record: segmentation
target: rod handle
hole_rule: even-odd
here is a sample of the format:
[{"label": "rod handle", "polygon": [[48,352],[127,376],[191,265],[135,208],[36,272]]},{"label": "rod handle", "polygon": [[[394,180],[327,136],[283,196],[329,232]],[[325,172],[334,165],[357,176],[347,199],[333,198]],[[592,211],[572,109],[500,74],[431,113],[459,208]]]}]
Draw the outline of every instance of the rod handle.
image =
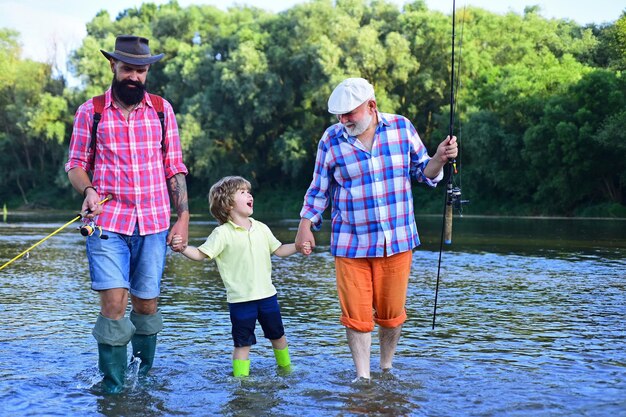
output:
[{"label": "rod handle", "polygon": [[446,205],[445,214],[445,220],[444,239],[444,243],[448,245],[452,243],[452,230],[453,212],[453,208],[451,203]]}]

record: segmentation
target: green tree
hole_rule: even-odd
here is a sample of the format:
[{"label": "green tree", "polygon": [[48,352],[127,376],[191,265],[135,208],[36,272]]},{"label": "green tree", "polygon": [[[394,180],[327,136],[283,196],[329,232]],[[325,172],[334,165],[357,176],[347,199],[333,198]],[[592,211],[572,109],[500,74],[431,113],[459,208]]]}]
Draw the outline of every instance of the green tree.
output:
[{"label": "green tree", "polygon": [[596,45],[589,50],[589,61],[591,65],[621,71],[626,70],[626,10],[616,22],[607,24],[603,24],[599,26],[593,25],[590,28],[593,32],[597,41]]},{"label": "green tree", "polygon": [[[113,75],[100,50],[113,50],[116,35],[132,32],[149,38],[152,50],[166,57],[151,68],[147,88],[171,101],[178,118],[192,195],[204,195],[207,185],[224,175],[239,174],[251,179],[257,191],[293,188],[298,200],[310,179],[317,144],[324,129],[337,120],[326,112],[327,98],[336,84],[346,77],[366,77],[374,84],[380,111],[403,114],[412,120],[430,152],[448,132],[451,64],[451,16],[430,10],[422,0],[399,6],[384,0],[310,0],[276,15],[253,7],[234,7],[224,11],[211,6],[180,7],[176,1],[158,6],[148,2],[125,10],[113,19],[103,10],[87,24],[87,36],[69,60],[75,76],[82,80],[81,86],[67,90],[47,65],[21,59],[16,32],[0,31],[0,147],[3,166],[13,167],[0,179],[0,196],[31,202],[40,190],[70,190],[62,169],[69,139],[73,112],[83,101],[108,89]],[[518,14],[497,15],[476,7],[458,8],[456,15],[456,51],[455,132],[460,138],[462,154],[458,162],[465,197],[472,200],[471,208],[488,213],[576,213],[591,200],[596,204],[624,204],[623,132],[624,114],[624,14],[614,23],[598,26],[579,26],[574,21],[543,18],[535,5]]]},{"label": "green tree", "polygon": [[58,166],[62,165],[63,153],[62,144],[66,135],[64,119],[67,114],[67,103],[64,97],[56,94],[63,87],[53,78],[51,65],[34,62],[20,57],[21,52],[18,41],[18,35],[15,31],[0,29],[0,164],[3,168],[3,172],[0,176],[0,192],[3,200],[14,200],[18,194],[24,204],[46,204],[28,195],[54,194],[54,182]]},{"label": "green tree", "polygon": [[623,109],[626,104],[626,83],[611,72],[604,70],[596,70],[587,75],[565,93],[549,100],[539,123],[527,131],[523,155],[528,162],[537,185],[534,198],[553,212],[562,211],[571,214],[576,207],[590,200],[597,202],[602,201],[622,202],[624,173],[626,169],[624,147],[618,143],[625,135],[616,130],[623,126]]}]

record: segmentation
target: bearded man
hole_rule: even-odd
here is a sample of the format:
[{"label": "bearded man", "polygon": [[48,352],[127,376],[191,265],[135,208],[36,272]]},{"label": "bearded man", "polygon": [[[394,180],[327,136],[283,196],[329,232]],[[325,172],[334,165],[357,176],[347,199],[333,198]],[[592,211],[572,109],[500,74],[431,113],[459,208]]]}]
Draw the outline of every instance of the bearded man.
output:
[{"label": "bearded man", "polygon": [[445,139],[439,144],[435,155],[431,158],[411,122],[403,116],[378,112],[373,86],[364,78],[347,78],[335,88],[328,101],[328,112],[336,115],[338,122],[326,129],[319,143],[312,181],[305,195],[295,246],[299,251],[308,240],[314,248],[315,240],[311,229],[319,231],[322,221],[322,214],[332,200],[330,250],[335,259],[336,279],[341,312],[340,322],[346,327],[347,339],[356,370],[357,379],[370,380],[371,333],[377,323],[379,327],[380,365],[383,372],[390,371],[403,324],[406,319],[405,303],[413,249],[420,244],[413,212],[412,180],[435,186],[443,177],[443,166],[457,155],[456,137]]},{"label": "bearded man", "polygon": [[[185,177],[188,171],[183,161],[176,119],[171,105],[161,97],[146,93],[146,80],[151,65],[162,58],[163,54],[151,55],[148,38],[122,34],[116,38],[114,52],[100,51],[109,61],[113,77],[112,86],[101,96],[95,97],[82,104],[76,112],[65,170],[73,187],[83,198],[81,212],[86,213],[85,221],[93,222],[102,233],[94,233],[86,238],[86,247],[92,288],[100,295],[100,311],[92,333],[98,344],[99,368],[103,375],[102,385],[106,393],[122,392],[128,363],[127,346],[131,341],[133,357],[140,359],[139,374],[144,376],[152,366],[155,354],[157,333],[163,328],[162,317],[157,305],[167,246],[175,234],[180,235],[186,245],[188,234],[189,212]],[[170,232],[170,201],[177,212],[177,219]],[[129,295],[132,305],[129,317],[125,316]]]}]

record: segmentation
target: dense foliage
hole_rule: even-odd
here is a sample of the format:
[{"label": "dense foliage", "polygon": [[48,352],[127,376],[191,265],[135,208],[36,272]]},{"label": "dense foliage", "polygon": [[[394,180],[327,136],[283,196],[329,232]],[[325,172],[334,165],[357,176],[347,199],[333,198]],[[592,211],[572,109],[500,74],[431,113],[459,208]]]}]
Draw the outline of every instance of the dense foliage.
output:
[{"label": "dense foliage", "polygon": [[[374,83],[380,110],[409,116],[431,152],[449,130],[451,16],[431,10],[420,0],[402,7],[379,0],[313,0],[277,14],[250,7],[237,7],[224,11],[211,6],[180,7],[175,1],[160,7],[149,3],[128,9],[114,19],[103,10],[87,24],[87,37],[69,60],[73,72],[83,82],[80,88],[69,88],[47,65],[20,58],[19,33],[0,29],[0,201],[14,207],[26,205],[53,206],[76,198],[63,171],[74,111],[81,102],[107,88],[113,75],[99,49],[112,50],[116,34],[132,33],[149,37],[154,52],[164,52],[167,56],[149,70],[149,90],[168,98],[177,113],[186,161],[190,169],[190,193],[202,200],[211,183],[224,175],[237,174],[248,177],[267,203],[294,216],[310,178],[317,142],[325,127],[334,121],[326,111],[326,101],[333,87],[345,77],[362,76]],[[626,216],[626,13],[609,25],[582,27],[572,21],[542,18],[537,7],[527,8],[524,14],[494,14],[478,8],[457,9],[457,77],[455,132],[461,141],[460,170],[454,181],[462,185],[464,197],[471,199],[470,213]],[[439,210],[442,192],[417,192],[425,210]]]}]

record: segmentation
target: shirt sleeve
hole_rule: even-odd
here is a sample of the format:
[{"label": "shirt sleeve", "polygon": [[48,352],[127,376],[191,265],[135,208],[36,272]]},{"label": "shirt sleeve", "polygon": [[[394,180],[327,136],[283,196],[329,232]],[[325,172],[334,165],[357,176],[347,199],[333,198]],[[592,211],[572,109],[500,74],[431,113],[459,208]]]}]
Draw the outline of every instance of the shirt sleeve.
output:
[{"label": "shirt sleeve", "polygon": [[329,204],[330,186],[332,171],[330,164],[331,155],[329,151],[328,131],[327,130],[319,143],[316,158],[314,171],[312,181],[305,195],[303,206],[300,213],[300,217],[309,219],[312,223],[312,230],[317,231],[321,230],[322,220],[322,214]]},{"label": "shirt sleeve", "polygon": [[164,122],[166,131],[164,143],[164,149],[165,157],[164,159],[165,175],[168,179],[179,173],[188,174],[187,168],[183,162],[183,156],[176,118],[171,104],[164,99],[163,101],[164,107],[164,114],[165,118]]},{"label": "shirt sleeve", "polygon": [[282,244],[273,234],[271,230],[267,225],[263,224],[262,225],[264,228],[268,243],[268,248],[270,252],[270,254],[273,254]]},{"label": "shirt sleeve", "polygon": [[425,146],[421,140],[416,130],[410,121],[407,118],[406,122],[409,130],[410,150],[410,175],[412,179],[432,187],[435,187],[439,181],[443,178],[443,170],[433,179],[429,178],[424,175],[424,170],[431,158],[430,157]]},{"label": "shirt sleeve", "polygon": [[92,152],[90,144],[91,140],[91,132],[93,120],[93,104],[91,99],[80,106],[77,110],[75,115],[72,133],[69,147],[68,160],[65,165],[65,173],[74,168],[80,168],[88,173],[92,168]]},{"label": "shirt sleeve", "polygon": [[216,227],[206,240],[202,245],[198,247],[198,250],[206,255],[212,260],[219,256],[224,249],[225,241],[223,237],[223,233],[220,233],[220,227]]}]

